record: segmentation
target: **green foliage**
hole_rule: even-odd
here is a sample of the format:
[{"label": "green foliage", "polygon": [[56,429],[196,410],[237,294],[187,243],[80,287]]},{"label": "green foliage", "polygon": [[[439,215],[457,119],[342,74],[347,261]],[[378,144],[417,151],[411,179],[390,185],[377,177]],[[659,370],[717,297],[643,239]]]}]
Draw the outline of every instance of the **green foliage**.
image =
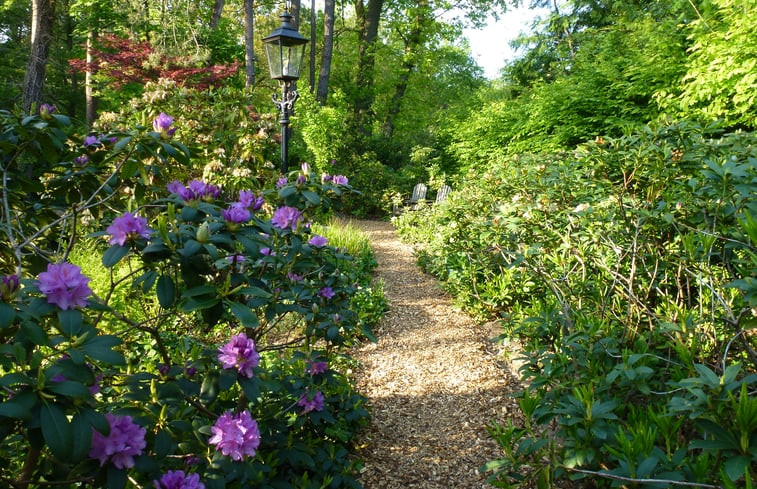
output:
[{"label": "green foliage", "polygon": [[757,188],[757,157],[754,133],[727,133],[684,123],[657,128],[647,127],[621,138],[600,138],[571,152],[517,155],[471,168],[445,203],[403,215],[396,222],[401,234],[416,245],[421,266],[442,279],[457,301],[481,318],[501,318],[507,335],[518,336],[524,345],[522,374],[528,385],[521,398],[524,426],[491,423],[490,431],[504,449],[503,457],[484,466],[497,487],[551,487],[558,478],[591,478],[596,485],[606,475],[630,480],[649,479],[731,485],[747,484],[755,479],[757,429],[752,399],[757,383],[754,336],[747,333],[754,325],[755,222]]},{"label": "green foliage", "polygon": [[709,12],[692,22],[688,29],[689,38],[692,44],[687,62],[687,71],[678,90],[673,88],[657,93],[661,103],[676,114],[707,121],[722,119],[727,125],[754,128],[757,124],[755,117],[757,80],[757,48],[753,28],[757,20],[757,3],[753,0],[712,0]]}]

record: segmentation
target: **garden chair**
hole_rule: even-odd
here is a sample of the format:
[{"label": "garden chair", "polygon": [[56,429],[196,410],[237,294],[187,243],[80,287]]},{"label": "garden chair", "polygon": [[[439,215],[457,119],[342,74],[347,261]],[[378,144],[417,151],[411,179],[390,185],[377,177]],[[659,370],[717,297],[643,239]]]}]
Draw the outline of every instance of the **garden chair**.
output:
[{"label": "garden chair", "polygon": [[451,190],[451,187],[447,185],[442,185],[437,192],[435,202],[437,204],[445,200]]},{"label": "garden chair", "polygon": [[414,210],[416,209],[425,202],[427,191],[427,186],[422,183],[418,183],[414,187],[410,198],[404,199],[401,206],[395,206],[393,210],[394,215],[399,215],[404,210],[408,208]]}]

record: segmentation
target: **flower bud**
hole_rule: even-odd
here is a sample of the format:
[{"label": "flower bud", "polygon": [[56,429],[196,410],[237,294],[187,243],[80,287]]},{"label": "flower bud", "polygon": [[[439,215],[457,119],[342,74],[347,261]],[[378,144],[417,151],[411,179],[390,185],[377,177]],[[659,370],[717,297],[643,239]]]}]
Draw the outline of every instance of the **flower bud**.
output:
[{"label": "flower bud", "polygon": [[12,302],[15,298],[19,289],[20,285],[20,281],[18,275],[9,275],[0,277],[0,299],[4,302],[8,303]]},{"label": "flower bud", "polygon": [[211,233],[209,225],[207,222],[203,222],[199,227],[196,234],[196,240],[201,243],[208,243],[210,239]]}]

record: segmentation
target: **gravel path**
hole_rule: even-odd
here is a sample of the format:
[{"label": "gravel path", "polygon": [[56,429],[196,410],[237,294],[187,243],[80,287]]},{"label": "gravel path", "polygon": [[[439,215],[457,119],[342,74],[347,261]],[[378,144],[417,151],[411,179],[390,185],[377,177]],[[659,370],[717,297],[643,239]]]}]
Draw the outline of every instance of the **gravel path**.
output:
[{"label": "gravel path", "polygon": [[434,278],[417,269],[411,248],[401,243],[391,223],[376,221],[352,221],[370,236],[378,263],[377,278],[384,281],[390,311],[374,331],[379,343],[367,343],[351,353],[363,367],[356,377],[358,391],[367,396],[372,416],[372,423],[358,453],[365,465],[360,481],[366,489],[435,488],[474,489],[486,487],[485,478],[477,469],[486,462],[500,456],[500,449],[487,433],[485,423],[493,419],[501,421],[516,414],[515,401],[508,395],[518,388],[517,381],[490,339],[498,333],[496,326],[479,326],[464,313],[454,308]]}]

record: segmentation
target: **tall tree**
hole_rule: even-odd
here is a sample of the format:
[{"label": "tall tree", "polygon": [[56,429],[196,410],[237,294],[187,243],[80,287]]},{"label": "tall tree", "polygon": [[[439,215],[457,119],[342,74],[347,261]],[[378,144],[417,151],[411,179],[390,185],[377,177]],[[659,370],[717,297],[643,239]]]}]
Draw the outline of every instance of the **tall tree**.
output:
[{"label": "tall tree", "polygon": [[289,11],[293,18],[292,24],[295,29],[299,29],[300,22],[301,0],[291,0],[287,2],[289,5]]},{"label": "tall tree", "polygon": [[324,5],[324,35],[320,69],[318,83],[318,88],[316,94],[316,98],[321,104],[325,104],[328,96],[329,82],[333,50],[334,34],[335,0],[325,0]]},{"label": "tall tree", "polygon": [[31,36],[31,46],[29,59],[23,87],[22,107],[28,111],[34,103],[38,105],[41,102],[50,45],[52,41],[55,7],[54,0],[32,0]]},{"label": "tall tree", "polygon": [[210,30],[217,30],[218,26],[225,4],[225,0],[215,0],[211,15],[209,26]]},{"label": "tall tree", "polygon": [[400,111],[401,101],[405,94],[407,89],[411,74],[416,66],[417,62],[418,50],[422,47],[424,34],[428,31],[426,26],[430,23],[432,13],[429,7],[428,0],[418,0],[417,5],[412,16],[412,23],[408,35],[403,38],[404,46],[403,59],[399,79],[394,88],[394,93],[388,110],[385,119],[383,129],[385,134],[388,138],[392,137],[394,130],[394,120]]},{"label": "tall tree", "polygon": [[245,44],[245,86],[249,88],[254,85],[255,78],[254,55],[254,0],[244,0]]},{"label": "tall tree", "polygon": [[316,45],[316,17],[315,0],[311,0],[310,21],[310,33],[311,37],[310,42],[310,48],[309,52],[310,58],[309,83],[311,94],[315,89],[315,79]]},{"label": "tall tree", "polygon": [[367,134],[370,130],[371,107],[375,98],[374,85],[375,51],[376,43],[384,0],[355,0],[355,9],[359,34],[358,65],[356,79],[356,85],[359,90],[354,108],[357,127]]}]

